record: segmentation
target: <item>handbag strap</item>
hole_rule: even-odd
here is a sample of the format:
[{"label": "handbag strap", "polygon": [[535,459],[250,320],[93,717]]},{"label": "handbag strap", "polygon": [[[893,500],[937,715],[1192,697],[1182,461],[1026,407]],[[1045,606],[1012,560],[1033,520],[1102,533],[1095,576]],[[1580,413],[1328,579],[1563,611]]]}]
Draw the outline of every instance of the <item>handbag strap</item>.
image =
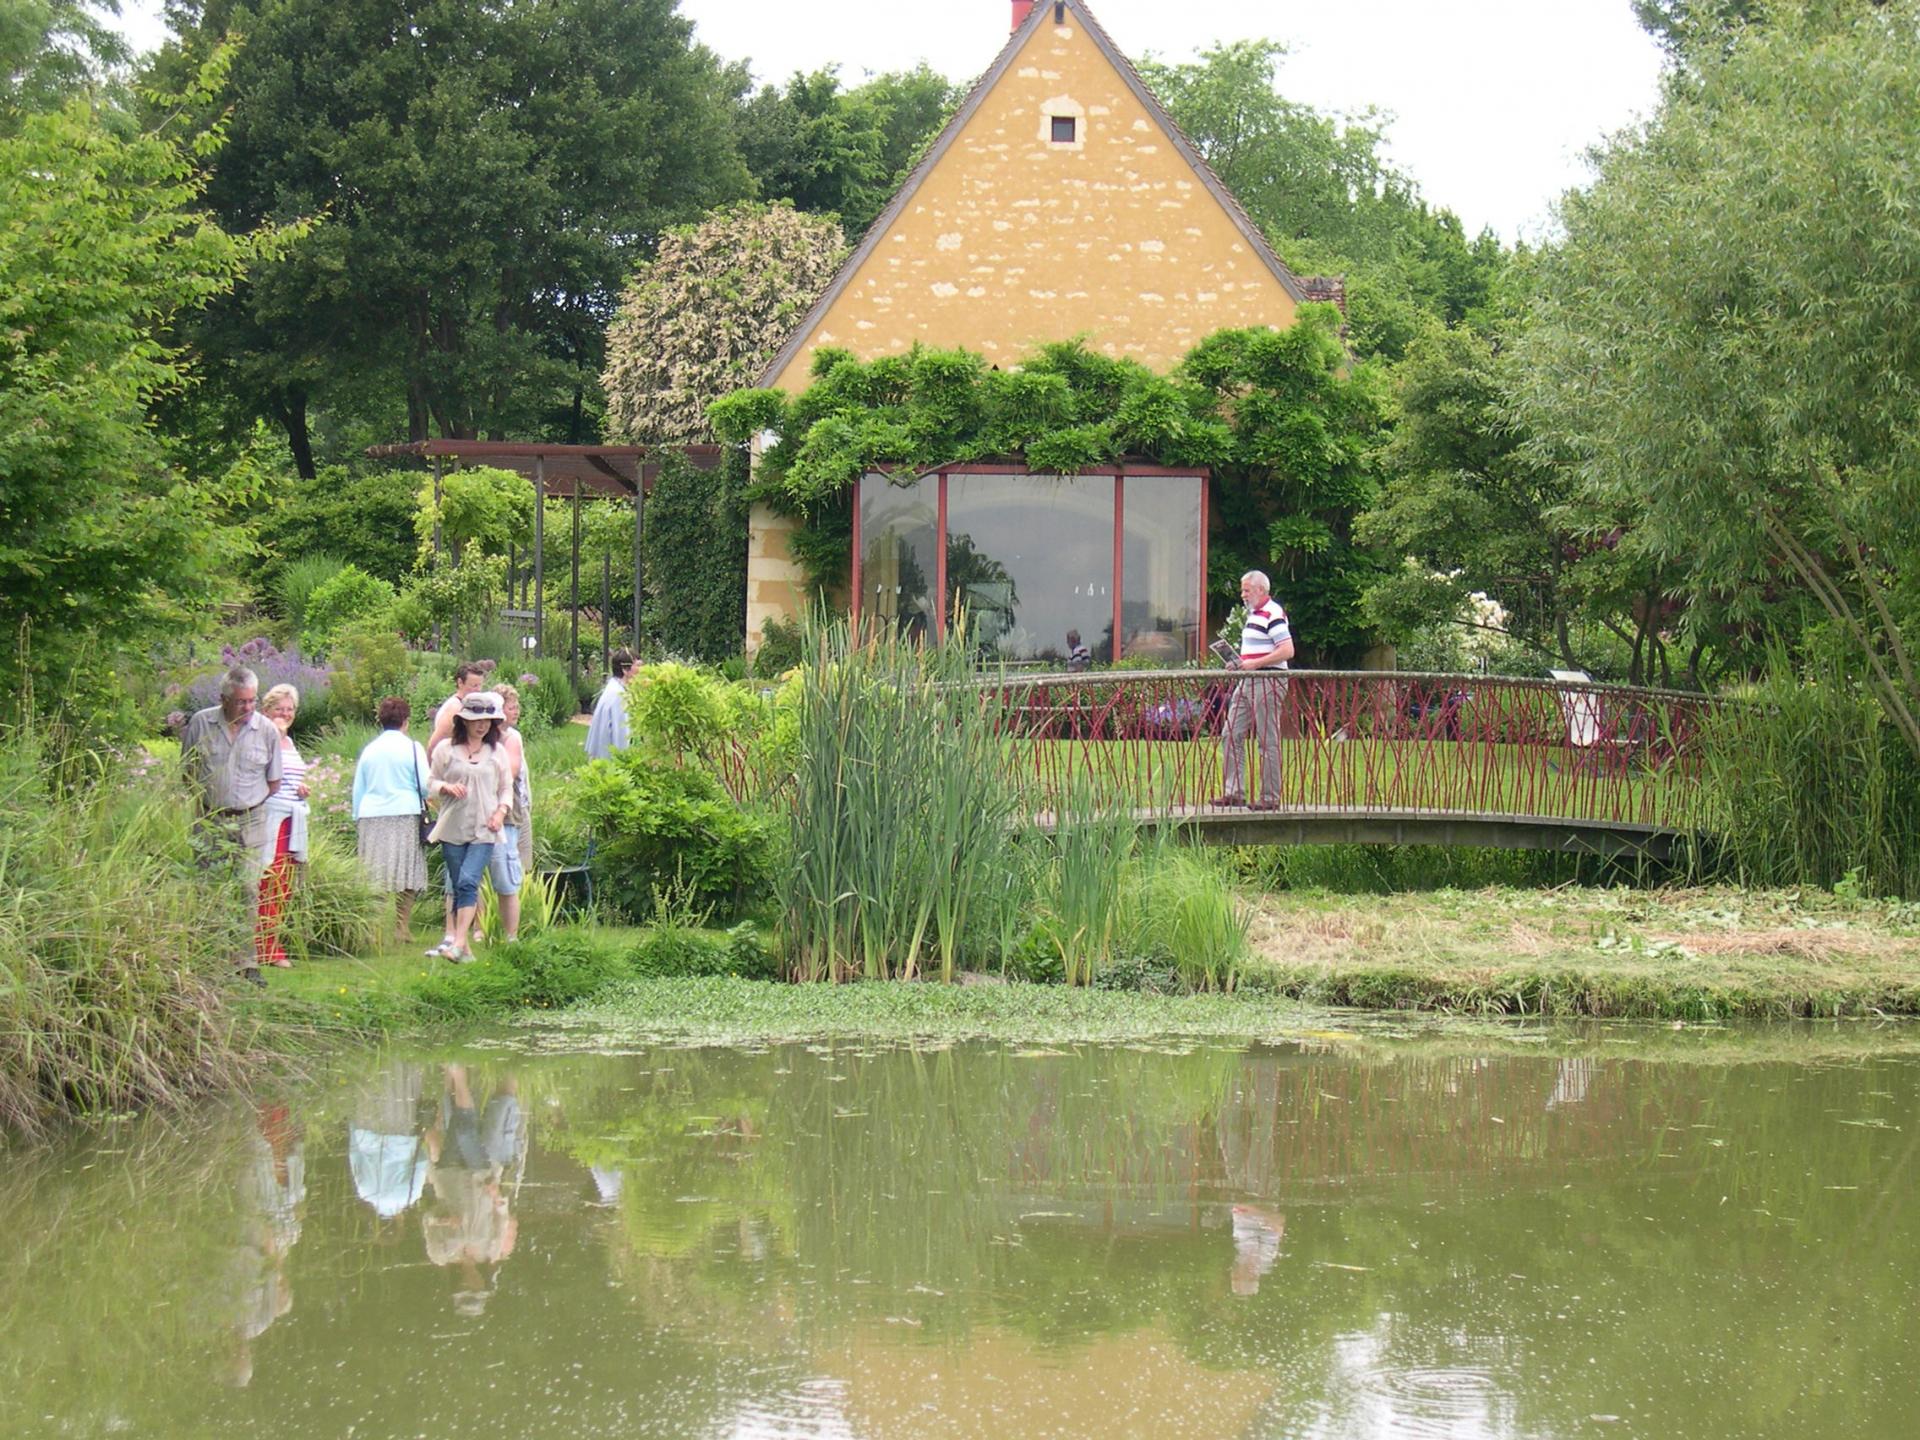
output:
[{"label": "handbag strap", "polygon": [[424,752],[423,748],[409,738],[410,752],[409,759],[410,767],[421,804],[420,815],[425,816],[428,812],[428,800],[425,788],[420,779],[419,758]]}]

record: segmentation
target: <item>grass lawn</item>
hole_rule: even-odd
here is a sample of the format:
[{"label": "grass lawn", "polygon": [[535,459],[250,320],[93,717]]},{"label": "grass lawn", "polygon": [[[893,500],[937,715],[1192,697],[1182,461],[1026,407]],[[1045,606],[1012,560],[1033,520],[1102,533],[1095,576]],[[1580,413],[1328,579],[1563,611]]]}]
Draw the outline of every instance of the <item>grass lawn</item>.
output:
[{"label": "grass lawn", "polygon": [[1547,890],[1514,888],[1377,895],[1282,892],[1258,898],[1250,938],[1262,971],[1281,993],[1314,1002],[1375,1008],[1408,1007],[1464,1012],[1689,1018],[1817,1015],[1920,1014],[1920,905],[1848,900],[1823,892],[1757,892],[1730,888],[1635,890],[1567,886]]}]

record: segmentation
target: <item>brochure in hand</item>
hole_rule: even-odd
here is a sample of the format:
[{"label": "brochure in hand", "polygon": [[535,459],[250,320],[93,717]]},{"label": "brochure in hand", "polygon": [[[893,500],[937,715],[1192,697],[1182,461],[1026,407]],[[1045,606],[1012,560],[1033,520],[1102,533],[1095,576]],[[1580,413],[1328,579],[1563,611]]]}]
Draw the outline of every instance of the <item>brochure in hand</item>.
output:
[{"label": "brochure in hand", "polygon": [[1209,649],[1222,663],[1231,666],[1237,664],[1239,657],[1239,652],[1235,647],[1225,640],[1216,640],[1210,643]]}]

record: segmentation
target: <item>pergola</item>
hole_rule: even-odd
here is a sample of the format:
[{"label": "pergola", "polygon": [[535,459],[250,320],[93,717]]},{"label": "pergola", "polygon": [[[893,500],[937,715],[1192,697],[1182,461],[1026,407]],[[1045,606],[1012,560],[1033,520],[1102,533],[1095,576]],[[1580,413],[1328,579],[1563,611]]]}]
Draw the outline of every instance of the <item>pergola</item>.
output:
[{"label": "pergola", "polygon": [[[369,447],[365,453],[375,459],[416,458],[431,464],[437,508],[446,466],[479,465],[513,471],[529,478],[535,491],[531,619],[537,652],[544,653],[544,499],[571,500],[570,631],[570,673],[577,682],[580,593],[580,502],[584,493],[631,501],[634,506],[632,631],[637,641],[640,632],[644,570],[644,501],[662,465],[645,446],[545,444],[476,440],[434,439]],[[697,469],[715,469],[724,461],[723,448],[712,445],[676,446]],[[436,560],[441,549],[437,522],[431,542]],[[602,604],[603,651],[607,643],[608,616]]]}]

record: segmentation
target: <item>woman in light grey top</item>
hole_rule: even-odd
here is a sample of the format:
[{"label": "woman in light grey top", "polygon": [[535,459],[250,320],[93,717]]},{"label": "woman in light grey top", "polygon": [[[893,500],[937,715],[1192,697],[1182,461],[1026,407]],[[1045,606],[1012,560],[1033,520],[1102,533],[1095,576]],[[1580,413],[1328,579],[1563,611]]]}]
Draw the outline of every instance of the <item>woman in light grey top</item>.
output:
[{"label": "woman in light grey top", "polygon": [[494,844],[500,841],[512,798],[509,764],[500,740],[502,709],[498,695],[483,691],[466,696],[453,722],[453,735],[433,749],[430,765],[429,799],[439,803],[439,815],[428,840],[440,843],[453,905],[448,936],[428,954],[460,963],[473,958],[469,940],[477,909],[480,883],[488,868]]}]

